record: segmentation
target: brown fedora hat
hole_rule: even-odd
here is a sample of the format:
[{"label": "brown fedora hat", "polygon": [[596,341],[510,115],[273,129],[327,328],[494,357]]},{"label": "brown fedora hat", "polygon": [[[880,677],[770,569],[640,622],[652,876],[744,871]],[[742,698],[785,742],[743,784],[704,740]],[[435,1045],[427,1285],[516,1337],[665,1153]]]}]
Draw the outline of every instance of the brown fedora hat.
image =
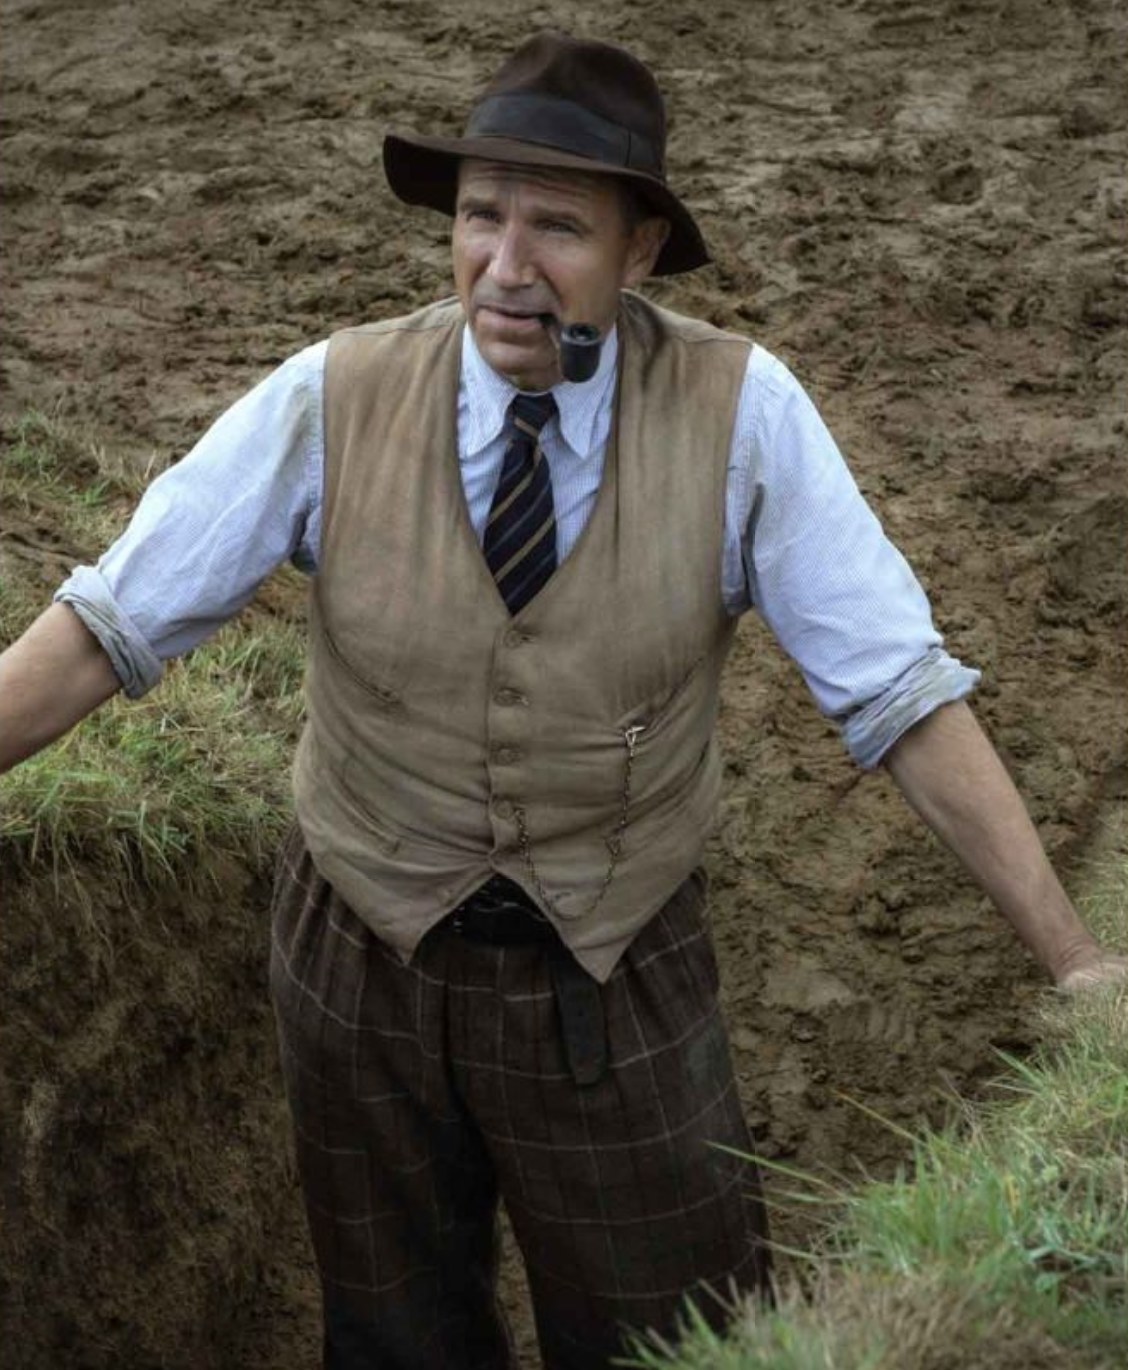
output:
[{"label": "brown fedora hat", "polygon": [[691,214],[667,186],[665,172],[665,106],[653,76],[643,63],[616,46],[544,31],[523,44],[504,65],[473,106],[462,138],[427,137],[410,132],[388,132],[383,145],[384,168],[393,193],[406,203],[431,207],[450,215],[454,214],[459,159],[466,157],[611,175],[628,181],[643,203],[670,222],[670,233],[652,272],[660,277],[690,270],[710,260],[703,239]]}]

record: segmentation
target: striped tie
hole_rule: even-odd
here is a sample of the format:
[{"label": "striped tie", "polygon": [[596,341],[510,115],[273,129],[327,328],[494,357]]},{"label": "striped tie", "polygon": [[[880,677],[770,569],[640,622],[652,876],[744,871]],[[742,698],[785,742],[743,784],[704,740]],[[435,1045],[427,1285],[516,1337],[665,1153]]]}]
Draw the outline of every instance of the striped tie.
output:
[{"label": "striped tie", "polygon": [[556,529],[550,471],[539,442],[539,432],[557,410],[551,393],[539,395],[518,394],[509,407],[509,417],[514,431],[506,451],[483,539],[484,554],[509,613],[516,614],[538,593],[556,568]]}]

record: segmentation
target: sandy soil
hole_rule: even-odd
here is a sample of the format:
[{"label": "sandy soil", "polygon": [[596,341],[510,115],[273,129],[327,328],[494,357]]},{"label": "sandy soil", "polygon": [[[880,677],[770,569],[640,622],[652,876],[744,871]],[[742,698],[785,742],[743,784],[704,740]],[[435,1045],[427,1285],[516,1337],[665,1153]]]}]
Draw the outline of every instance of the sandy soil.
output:
[{"label": "sandy soil", "polygon": [[[868,495],[928,589],[952,651],[985,671],[977,703],[1067,878],[1125,781],[1125,432],[1128,12],[1114,0],[624,1],[580,4],[567,12],[571,29],[627,43],[655,66],[672,109],[671,177],[700,215],[716,264],[652,292],[663,302],[751,334],[790,362],[817,399]],[[249,0],[237,7],[210,0],[3,0],[4,416],[54,406],[138,461],[173,459],[220,408],[291,351],[345,323],[392,315],[447,290],[446,223],[392,201],[379,172],[380,133],[390,122],[430,131],[457,128],[470,94],[518,38],[565,15],[504,0]],[[77,916],[44,908],[43,886],[0,879],[8,932],[5,1004],[14,1004],[3,1069],[4,1299],[18,1321],[18,1367],[307,1367],[317,1360],[312,1283],[285,1139],[262,982],[262,886],[231,875],[220,909],[167,907],[168,954],[147,959],[123,936],[111,974],[91,972]],[[758,1147],[803,1166],[887,1173],[905,1150],[897,1135],[857,1105],[902,1125],[945,1116],[950,1088],[977,1089],[1029,1035],[1025,1009],[1041,980],[990,910],[881,777],[861,777],[764,631],[747,623],[728,678],[723,721],[729,781],[711,857],[715,921],[737,1061]],[[801,1217],[782,1215],[784,1235],[810,1235]],[[91,871],[92,895],[113,901]]]}]

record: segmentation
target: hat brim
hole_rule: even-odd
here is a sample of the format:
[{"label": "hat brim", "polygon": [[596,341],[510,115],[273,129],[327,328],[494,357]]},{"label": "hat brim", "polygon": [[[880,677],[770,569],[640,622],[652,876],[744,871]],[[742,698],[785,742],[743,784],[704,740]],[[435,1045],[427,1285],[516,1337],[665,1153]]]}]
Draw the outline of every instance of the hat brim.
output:
[{"label": "hat brim", "polygon": [[663,182],[649,174],[560,151],[549,146],[508,138],[489,136],[449,139],[424,136],[405,131],[387,133],[383,146],[383,163],[389,185],[396,196],[405,203],[433,208],[453,217],[455,210],[459,160],[469,157],[510,164],[548,167],[611,176],[628,181],[657,215],[670,221],[670,232],[651,273],[656,276],[674,275],[694,269],[710,261],[705,242],[691,214]]}]

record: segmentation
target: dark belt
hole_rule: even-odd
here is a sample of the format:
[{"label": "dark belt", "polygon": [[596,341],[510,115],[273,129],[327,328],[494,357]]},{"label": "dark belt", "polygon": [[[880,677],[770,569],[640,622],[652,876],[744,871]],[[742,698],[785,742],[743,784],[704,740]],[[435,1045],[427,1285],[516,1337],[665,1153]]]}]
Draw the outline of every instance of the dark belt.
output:
[{"label": "dark belt", "polygon": [[566,1055],[573,1078],[581,1086],[597,1083],[607,1067],[607,1043],[600,984],[575,960],[550,921],[516,883],[496,874],[458,906],[445,921],[444,926],[469,942],[497,946],[523,946],[543,944],[547,952]]}]

